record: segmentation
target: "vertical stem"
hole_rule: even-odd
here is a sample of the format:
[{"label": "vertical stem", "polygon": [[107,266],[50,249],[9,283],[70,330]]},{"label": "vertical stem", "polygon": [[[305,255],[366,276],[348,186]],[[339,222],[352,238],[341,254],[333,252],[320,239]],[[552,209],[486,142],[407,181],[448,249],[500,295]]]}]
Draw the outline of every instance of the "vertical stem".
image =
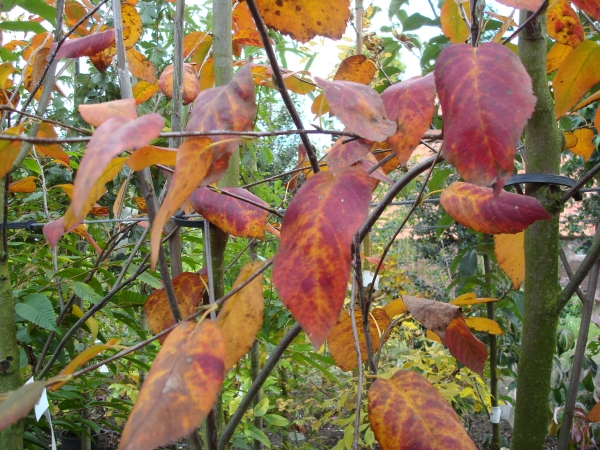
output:
[{"label": "vertical stem", "polygon": [[[557,205],[561,193],[548,186],[527,186],[527,195],[535,196],[546,208],[553,218],[534,223],[525,232],[525,263],[526,271],[524,297],[524,315],[517,383],[517,395],[515,423],[511,445],[512,450],[540,450],[544,448],[551,412],[549,406],[550,382],[555,346],[555,336],[559,313],[556,306],[557,300],[559,213]],[[525,144],[524,153],[527,173],[541,173],[558,174],[560,166],[561,142],[554,114],[553,100],[549,90],[546,72],[546,43],[545,20],[543,16],[531,21],[524,29],[519,40],[519,55],[532,80],[534,94],[537,98],[535,110],[525,129]],[[520,20],[523,24],[529,13],[521,10]]]},{"label": "vertical stem", "polygon": [[356,43],[356,54],[358,55],[363,54],[363,12],[364,14],[363,0],[355,0],[355,26],[357,34]]},{"label": "vertical stem", "polygon": [[[571,367],[569,385],[558,442],[558,450],[567,450],[569,446],[571,428],[580,380],[580,376],[586,349],[588,338],[589,330],[600,269],[600,260],[596,260],[593,268],[590,273],[588,283],[588,288],[586,294],[586,300],[584,304],[573,363]],[[596,237],[600,237],[600,224],[596,224]]]},{"label": "vertical stem", "polygon": [[[256,381],[260,372],[260,350],[259,341],[255,340],[250,350],[251,370],[251,377],[253,384]],[[256,417],[253,421],[253,425],[258,429],[262,431],[263,425],[262,417]],[[259,390],[255,396],[253,400],[252,405],[254,408],[261,400],[261,391]],[[262,450],[262,445],[260,441],[255,439],[253,446],[254,450]]]}]

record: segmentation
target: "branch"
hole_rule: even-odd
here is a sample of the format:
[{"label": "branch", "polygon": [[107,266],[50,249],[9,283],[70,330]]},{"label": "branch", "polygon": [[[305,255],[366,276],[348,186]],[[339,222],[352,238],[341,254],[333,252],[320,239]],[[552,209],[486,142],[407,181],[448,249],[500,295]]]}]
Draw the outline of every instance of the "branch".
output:
[{"label": "branch", "polygon": [[572,197],[590,180],[600,171],[600,163],[599,163],[591,169],[580,178],[576,183],[576,184],[563,194],[561,201],[564,204]]},{"label": "branch", "polygon": [[510,36],[502,41],[502,45],[506,45],[508,43],[514,38],[526,27],[538,17],[546,8],[548,6],[549,0],[544,0],[544,1],[537,10],[529,15],[526,21],[521,24]]},{"label": "branch", "polygon": [[[564,268],[567,274],[569,279],[573,279],[573,273],[563,249],[559,246],[559,255]],[[583,303],[585,303],[585,297],[583,293],[579,287],[577,287],[576,292],[577,295],[582,302]]]}]

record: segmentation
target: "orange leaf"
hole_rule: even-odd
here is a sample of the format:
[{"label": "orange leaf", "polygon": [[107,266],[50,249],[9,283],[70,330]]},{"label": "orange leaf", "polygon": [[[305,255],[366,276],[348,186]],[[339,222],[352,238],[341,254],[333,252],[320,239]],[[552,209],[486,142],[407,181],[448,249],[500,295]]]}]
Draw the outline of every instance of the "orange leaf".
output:
[{"label": "orange leaf", "polygon": [[428,129],[434,115],[434,102],[436,94],[435,81],[432,73],[422,77],[414,77],[402,82],[393,85],[384,91],[381,96],[388,118],[396,122],[397,126],[397,132],[386,140],[398,157],[398,165],[405,165],[412,153],[419,143],[424,133]]},{"label": "orange leaf", "polygon": [[[498,301],[498,299],[492,298],[476,298],[476,293],[468,293],[460,296],[448,303],[459,306],[466,305],[472,305],[485,303],[494,302]],[[505,235],[508,236],[515,236],[513,235]],[[500,235],[495,235],[498,236]]]},{"label": "orange leaf", "polygon": [[583,157],[586,163],[595,149],[594,141],[594,132],[589,128],[581,128],[573,131],[573,134],[577,141],[576,145],[571,148],[571,151],[575,154]]},{"label": "orange leaf", "polygon": [[600,109],[599,107],[596,111],[596,113],[594,119],[594,125],[597,130],[600,130]]},{"label": "orange leaf", "polygon": [[[183,73],[182,96],[183,104],[186,105],[194,101],[200,92],[200,85],[191,64],[183,63]],[[174,66],[171,64],[165,68],[160,77],[158,85],[161,90],[167,97],[172,98],[173,82],[173,76]]]},{"label": "orange leaf", "polygon": [[595,20],[600,20],[600,0],[573,0],[573,3],[581,10],[585,12],[589,15]]},{"label": "orange leaf", "polygon": [[522,231],[535,221],[540,220],[550,219],[551,217],[542,206],[538,200],[532,197],[511,193],[501,190],[500,194],[496,196],[491,188],[477,186],[467,183],[455,182],[442,191],[440,198],[441,205],[452,218],[463,225],[479,232],[490,234],[506,233],[511,234]]},{"label": "orange leaf", "polygon": [[103,123],[112,118],[119,118],[126,121],[136,119],[137,115],[134,99],[122,99],[96,104],[80,104],[78,107],[79,112],[84,120],[91,125],[95,127],[99,127]]},{"label": "orange leaf", "polygon": [[128,67],[132,75],[153,85],[156,81],[154,65],[142,54],[134,48],[130,48],[126,53],[126,57],[128,62]]},{"label": "orange leaf", "polygon": [[[204,187],[195,190],[190,198],[190,202],[195,211],[225,232],[238,237],[264,239],[264,230],[269,212],[252,204],[224,194],[216,193]],[[268,207],[268,204],[245,189],[239,188],[223,188],[222,191],[234,194],[239,197],[245,198],[255,203]]]},{"label": "orange leaf", "polygon": [[[21,148],[21,143],[18,141],[0,140],[0,177],[4,177],[12,167],[14,161],[17,157]],[[23,126],[17,126],[6,129],[1,133],[5,134],[12,135],[17,135],[21,134],[23,130]]]},{"label": "orange leaf", "polygon": [[[207,33],[198,31],[187,34],[184,38],[183,43],[183,54],[184,58],[185,58],[198,52],[202,52],[205,56],[208,50],[212,44],[212,36]],[[203,53],[201,49],[206,46],[206,50]],[[204,60],[204,57],[201,58]]]},{"label": "orange leaf", "polygon": [[[81,19],[89,12],[85,7],[85,6],[74,0],[66,0],[64,10],[67,19],[66,22],[68,28],[72,28]],[[89,33],[86,27],[89,22],[89,18],[87,18],[78,26],[75,32],[81,36],[85,36],[89,34]]]},{"label": "orange leaf", "polygon": [[[92,237],[88,232],[85,224],[79,224],[72,229],[73,232],[87,240],[94,248],[96,252],[98,255],[102,254],[102,250]],[[108,210],[108,208],[105,209]]]},{"label": "orange leaf", "polygon": [[[60,59],[65,58],[77,58],[83,56],[91,56],[103,51],[115,43],[115,33],[113,29],[109,30],[82,37],[75,39],[71,39],[63,43],[57,53],[56,58]],[[55,42],[50,48],[52,52],[56,48],[57,44]]]},{"label": "orange leaf", "polygon": [[176,162],[177,150],[173,149],[148,145],[140,148],[133,153],[127,160],[127,164],[133,171],[140,171],[149,166],[158,164],[170,166],[174,166]]},{"label": "orange leaf", "polygon": [[567,131],[563,133],[565,140],[565,145],[564,149],[570,149],[576,146],[578,142],[578,138],[571,132]]},{"label": "orange leaf", "polygon": [[406,305],[402,299],[395,299],[389,303],[384,306],[384,309],[389,317],[393,318],[407,311]]},{"label": "orange leaf", "polygon": [[[496,189],[500,190],[504,182],[513,172],[516,145],[528,119],[533,112],[536,99],[532,93],[531,79],[519,59],[512,51],[497,43],[485,43],[475,48],[464,44],[447,46],[436,60],[435,79],[443,113],[444,127],[444,155],[466,181],[486,186],[496,182]],[[477,108],[467,108],[466,105],[478,105]]]},{"label": "orange leaf", "polygon": [[[468,39],[470,32],[462,17],[458,4],[462,0],[446,0],[442,6],[440,12],[440,23],[443,34],[450,39],[451,43],[456,44],[464,43]],[[465,12],[468,18],[470,18],[470,9],[468,3],[465,8]]]},{"label": "orange leaf", "polygon": [[599,422],[600,420],[600,403],[597,403],[590,411],[587,417],[587,420],[591,422]]},{"label": "orange leaf", "polygon": [[[206,282],[208,281],[206,275],[202,277],[196,273],[184,272],[173,278],[173,286],[181,314],[184,319],[196,312],[199,305],[201,304]],[[155,335],[175,324],[165,290],[166,289],[162,288],[153,292],[148,298],[144,305],[144,309],[147,317],[148,327]],[[166,335],[159,339],[161,343],[166,339]],[[204,277],[204,282],[200,279]]]},{"label": "orange leaf", "polygon": [[443,345],[442,339],[434,332],[430,330],[426,330],[426,337],[431,340],[438,343]]},{"label": "orange leaf", "polygon": [[142,21],[140,16],[135,7],[128,3],[122,3],[121,5],[122,25],[123,23],[124,44],[126,49],[130,49],[138,41],[142,34]]},{"label": "orange leaf", "polygon": [[[90,60],[92,63],[100,73],[104,73],[107,70],[111,63],[113,58],[116,54],[116,46],[110,46],[104,50],[95,54],[90,56]],[[107,30],[107,26],[102,26],[101,31]]]},{"label": "orange leaf", "polygon": [[[47,156],[60,161],[64,163],[68,167],[70,167],[70,159],[68,155],[62,150],[58,144],[40,145],[36,143],[35,147],[37,151]],[[58,138],[57,134],[55,130],[51,124],[47,122],[41,122],[37,135],[37,137],[46,138]]]},{"label": "orange leaf", "polygon": [[73,195],[73,185],[71,184],[59,184],[61,185],[56,185],[52,188],[61,188],[66,195],[71,199],[72,199]]},{"label": "orange leaf", "polygon": [[555,101],[555,116],[558,119],[565,115],[592,87],[600,81],[600,47],[596,42],[587,40],[582,42],[566,56],[565,60],[558,70],[553,80],[553,86]]},{"label": "orange leaf", "polygon": [[463,317],[459,316],[448,325],[445,336],[442,340],[444,345],[448,348],[453,356],[460,362],[468,368],[483,376],[483,370],[487,356],[487,350],[484,344],[475,337],[469,329]]},{"label": "orange leaf", "polygon": [[16,193],[33,193],[36,189],[36,182],[34,182],[38,179],[34,176],[28,176],[9,185],[9,192]]},{"label": "orange leaf", "polygon": [[468,317],[464,318],[465,322],[468,327],[477,331],[484,332],[489,334],[498,335],[504,334],[504,333],[497,322],[493,320],[487,318],[481,317]]},{"label": "orange leaf", "polygon": [[576,13],[572,8],[570,0],[557,0],[552,3],[553,5],[547,12],[547,32],[549,37],[557,42],[574,48],[585,39],[583,27]]},{"label": "orange leaf", "polygon": [[432,385],[421,375],[413,371],[399,370],[388,380],[379,377],[372,385],[368,394],[368,412],[369,422],[377,440],[383,450],[443,450],[447,449],[460,450],[476,450],[461,421],[452,407]]},{"label": "orange leaf", "polygon": [[206,59],[200,71],[200,79],[199,77],[200,90],[203,91],[213,87],[215,82],[214,69],[214,61],[212,57]]},{"label": "orange leaf", "polygon": [[[344,371],[351,371],[357,367],[358,362],[352,326],[352,320],[350,315],[346,310],[342,310],[338,321],[332,329],[327,339],[330,353],[337,366]],[[371,312],[372,316],[369,322],[372,348],[375,353],[380,345],[380,338],[391,322],[386,312],[383,308],[374,308]],[[363,363],[367,359],[365,335],[360,311],[355,310],[355,314],[357,330],[361,355]]]},{"label": "orange leaf", "polygon": [[383,141],[395,133],[397,128],[395,124],[387,119],[386,112],[381,99],[377,92],[368,86],[346,81],[327,81],[316,77],[317,85],[323,89],[323,93],[332,111],[344,124],[348,130],[360,136],[373,141]]},{"label": "orange leaf", "polygon": [[446,329],[450,322],[461,315],[461,309],[457,306],[437,301],[405,295],[402,298],[406,307],[413,317],[427,328],[433,331],[443,339],[445,335]]},{"label": "orange leaf", "polygon": [[600,91],[596,91],[596,92],[592,94],[576,105],[573,109],[574,110],[578,110],[584,107],[589,105],[594,102],[600,100]]},{"label": "orange leaf", "polygon": [[[86,363],[99,354],[109,349],[115,348],[118,341],[117,339],[111,339],[105,344],[97,344],[85,349],[74,358],[71,361],[58,375],[59,376],[68,375],[74,373],[76,369]],[[49,386],[48,391],[55,391],[67,383],[67,381],[63,381]]]},{"label": "orange leaf", "polygon": [[328,37],[334,40],[340,39],[346,29],[347,23],[350,17],[350,0],[333,0],[326,2],[318,0],[291,0],[284,2],[280,0],[258,0],[256,3],[259,11],[267,26],[289,36],[302,43],[308,42],[317,35]]},{"label": "orange leaf", "polygon": [[498,234],[494,235],[494,252],[498,263],[503,272],[509,277],[512,282],[513,289],[518,290],[525,278],[524,234],[524,232],[513,234]]},{"label": "orange leaf", "polygon": [[[47,47],[42,47],[37,50],[33,59],[33,63],[26,67],[23,78],[23,85],[30,93],[36,87],[40,79],[44,69],[48,63],[46,58],[50,55],[50,49]],[[43,91],[42,87],[36,91],[34,98],[39,101],[40,98]]]},{"label": "orange leaf", "polygon": [[131,120],[120,118],[109,119],[98,127],[87,146],[83,157],[80,163],[74,183],[74,194],[72,205],[74,215],[79,217],[83,213],[84,205],[91,190],[112,158],[128,149],[140,148],[146,145],[152,140],[158,137],[164,125],[164,120],[160,115],[153,113]]},{"label": "orange leaf", "polygon": [[[261,328],[263,321],[264,299],[262,280],[262,275],[258,275],[246,286],[231,297],[226,300],[216,319],[216,323],[221,329],[224,338],[226,351],[224,363],[226,372],[230,370],[249,350],[253,343],[256,335]],[[249,278],[262,264],[259,260],[253,263],[249,262],[244,265],[232,287],[234,289]]]},{"label": "orange leaf", "polygon": [[273,282],[279,293],[281,300],[303,327],[316,349],[320,347],[337,321],[346,294],[351,258],[350,252],[353,236],[366,217],[371,197],[370,179],[362,169],[351,167],[340,171],[335,177],[331,172],[320,172],[308,179],[291,202],[284,216],[279,250],[275,257],[273,273]]},{"label": "orange leaf", "polygon": [[0,405],[0,431],[15,423],[27,415],[34,407],[38,403],[47,383],[43,380],[26,384],[14,391],[9,391],[7,397]]},{"label": "orange leaf", "polygon": [[247,45],[257,47],[263,47],[263,43],[257,30],[247,29],[243,29],[235,32],[232,38],[233,41],[239,44],[243,45]]},{"label": "orange leaf", "polygon": [[125,426],[119,448],[125,450],[152,449],[177,440],[195,430],[209,413],[217,398],[223,379],[224,344],[220,329],[213,321],[205,320],[197,324],[192,322],[183,322],[171,332],[153,363]]},{"label": "orange leaf", "polygon": [[246,2],[244,1],[238,1],[233,9],[232,14],[232,19],[234,31],[237,31],[245,29],[256,30],[256,26],[253,19]]},{"label": "orange leaf", "polygon": [[144,213],[147,213],[147,209],[146,202],[144,198],[135,196],[134,198],[134,202],[135,202],[139,210]]},{"label": "orange leaf", "polygon": [[143,103],[151,98],[160,90],[157,81],[153,84],[140,80],[133,86],[132,91],[133,96],[135,100],[136,105]]}]

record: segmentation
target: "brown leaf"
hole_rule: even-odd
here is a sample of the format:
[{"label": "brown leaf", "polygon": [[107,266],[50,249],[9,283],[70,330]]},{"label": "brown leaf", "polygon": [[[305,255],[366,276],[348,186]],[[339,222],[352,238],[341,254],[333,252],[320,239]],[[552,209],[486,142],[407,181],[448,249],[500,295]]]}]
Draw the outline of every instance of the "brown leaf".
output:
[{"label": "brown leaf", "polygon": [[[225,372],[229,371],[249,350],[253,343],[256,335],[261,328],[263,321],[264,299],[261,274],[251,281],[248,285],[226,300],[216,319],[216,323],[220,327],[224,337],[226,353],[224,362]],[[253,263],[249,262],[244,265],[231,289],[233,289],[246,281],[262,264],[259,260]]]},{"label": "brown leaf", "polygon": [[402,298],[408,310],[416,320],[420,322],[428,329],[432,330],[444,340],[446,329],[450,322],[456,318],[461,316],[461,309],[457,306],[446,303],[405,295]]},{"label": "brown leaf", "polygon": [[213,321],[205,320],[198,324],[191,322],[183,322],[171,332],[155,360],[149,372],[124,428],[119,449],[124,450],[137,450],[152,449],[177,440],[198,428],[212,408],[217,398],[223,379],[224,344],[220,329]]}]

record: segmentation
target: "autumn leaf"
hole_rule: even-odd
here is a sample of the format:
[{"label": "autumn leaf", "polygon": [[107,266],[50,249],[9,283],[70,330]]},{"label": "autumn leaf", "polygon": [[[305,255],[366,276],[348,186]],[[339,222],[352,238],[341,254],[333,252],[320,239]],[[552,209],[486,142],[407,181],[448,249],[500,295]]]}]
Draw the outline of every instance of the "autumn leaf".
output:
[{"label": "autumn leaf", "polygon": [[334,40],[340,39],[346,29],[347,23],[350,17],[350,0],[332,0],[325,3],[319,0],[290,0],[284,2],[280,0],[257,0],[256,5],[266,25],[284,34],[291,36],[294,40],[304,43],[318,35],[328,37]]},{"label": "autumn leaf", "polygon": [[346,137],[340,137],[327,153],[326,158],[327,166],[334,174],[343,168],[351,166],[365,158],[370,151],[372,144],[364,139],[358,139],[347,142]]},{"label": "autumn leaf", "polygon": [[376,91],[368,86],[352,82],[342,81],[327,81],[316,77],[317,85],[322,88],[325,97],[333,113],[342,121],[349,131],[372,141],[383,141],[396,132],[396,125],[388,119],[381,98]]},{"label": "autumn leaf", "polygon": [[437,301],[405,295],[402,299],[406,307],[413,317],[427,328],[433,331],[443,339],[445,335],[445,330],[450,322],[461,315],[461,309],[457,306]]},{"label": "autumn leaf", "polygon": [[257,30],[246,29],[242,29],[235,32],[232,38],[233,42],[237,42],[239,44],[243,45],[247,45],[257,47],[264,47],[259,33]]},{"label": "autumn leaf", "polygon": [[403,300],[401,299],[396,299],[385,305],[384,309],[389,317],[393,318],[407,311],[407,308]]},{"label": "autumn leaf", "polygon": [[519,9],[526,9],[533,12],[537,10],[542,4],[545,0],[498,0],[499,2],[507,6]]},{"label": "autumn leaf", "polygon": [[32,410],[39,400],[46,386],[46,381],[37,381],[23,385],[15,391],[10,391],[7,398],[0,404],[0,430],[5,429],[27,415]]},{"label": "autumn leaf", "polygon": [[434,332],[430,330],[426,330],[426,337],[431,340],[438,343],[443,345],[442,339],[441,339],[439,335],[438,335]]},{"label": "autumn leaf", "polygon": [[436,92],[435,81],[433,74],[429,74],[424,77],[414,77],[391,86],[383,92],[381,96],[388,119],[397,122],[397,132],[386,140],[397,156],[399,165],[404,165],[409,159],[413,151],[420,142],[423,135],[431,123],[434,112]]},{"label": "autumn leaf", "polygon": [[600,4],[599,0],[573,0],[573,2],[579,9],[583,11],[589,15],[595,20],[600,20]]},{"label": "autumn leaf", "polygon": [[340,171],[335,177],[331,172],[319,172],[308,180],[294,197],[286,211],[281,229],[280,247],[275,257],[273,273],[273,282],[279,293],[281,300],[306,331],[316,350],[320,347],[335,324],[343,303],[347,288],[351,258],[351,244],[354,234],[366,218],[371,198],[371,188],[368,175],[360,168],[351,167]]},{"label": "autumn leaf", "polygon": [[468,317],[464,318],[465,322],[468,327],[477,331],[484,332],[489,334],[498,335],[504,334],[504,333],[497,322],[493,320],[487,318],[481,317]]},{"label": "autumn leaf", "polygon": [[[327,339],[329,350],[332,357],[339,368],[344,371],[350,371],[357,368],[358,362],[350,313],[342,309],[338,320],[332,329]],[[391,322],[386,312],[383,308],[375,308],[370,312],[369,323],[372,349],[375,353],[379,347],[381,335],[387,328]],[[354,310],[361,355],[363,363],[367,359],[365,335],[360,311]]]},{"label": "autumn leaf", "polygon": [[[87,36],[68,40],[62,44],[56,55],[56,59],[69,58],[77,58],[83,56],[91,56],[113,45],[115,41],[115,33],[113,29],[97,33]],[[53,53],[57,45],[55,42],[50,48]]]},{"label": "autumn leaf", "polygon": [[590,40],[586,40],[581,43],[567,55],[557,72],[553,80],[553,86],[555,102],[555,116],[558,119],[565,115],[592,87],[600,81],[600,48],[596,42]]},{"label": "autumn leaf", "polygon": [[468,182],[486,186],[496,182],[496,194],[500,190],[505,181],[513,172],[516,144],[534,108],[536,100],[532,92],[531,79],[517,56],[508,49],[498,43],[485,43],[475,48],[465,44],[447,46],[441,53],[436,62],[435,79],[443,113],[444,153],[446,160],[456,167],[461,176]]},{"label": "autumn leaf", "polygon": [[208,57],[202,66],[200,72],[199,82],[200,86],[200,91],[204,91],[213,87],[215,83],[214,66],[214,60],[212,57]]},{"label": "autumn leaf", "polygon": [[[260,239],[264,239],[264,231],[268,216],[268,211],[253,204],[227,195],[214,192],[208,188],[204,187],[195,190],[190,198],[190,202],[195,211],[225,232],[234,236]],[[268,208],[268,204],[245,189],[239,188],[222,188],[222,192],[233,194]]]},{"label": "autumn leaf", "polygon": [[43,228],[43,234],[46,240],[50,244],[51,249],[55,249],[61,237],[66,233],[70,232],[78,226],[78,222],[67,229],[64,224],[65,220],[64,216],[45,224]]},{"label": "autumn leaf", "polygon": [[[285,86],[291,91],[298,94],[303,95],[307,94],[315,90],[315,84],[309,79],[302,76],[310,73],[306,71],[296,71],[296,72],[284,69],[281,69]],[[273,89],[277,89],[272,79],[272,71],[271,66],[255,64],[252,68],[253,80],[255,84],[268,87]]]},{"label": "autumn leaf", "polygon": [[256,26],[246,2],[244,1],[238,1],[233,9],[232,14],[232,24],[235,32],[236,31],[247,29],[256,30]]},{"label": "autumn leaf", "polygon": [[137,115],[135,104],[135,100],[130,98],[131,99],[124,99],[95,104],[80,104],[78,107],[79,113],[86,122],[95,127],[99,127],[103,123],[112,118],[118,118],[126,121],[136,119]]},{"label": "autumn leaf", "polygon": [[119,449],[124,450],[137,450],[152,449],[177,440],[195,430],[207,416],[216,400],[224,376],[223,363],[225,350],[220,328],[213,322],[205,320],[197,324],[192,322],[183,322],[171,332],[157,356],[146,378],[124,428]]},{"label": "autumn leaf", "polygon": [[[0,140],[0,177],[4,177],[11,168],[21,149],[21,143],[18,141]],[[2,134],[13,135],[18,135],[22,133],[24,128],[23,126],[15,126],[2,131]]]},{"label": "autumn leaf", "polygon": [[[262,283],[262,275],[258,275],[246,286],[226,300],[215,321],[222,331],[226,350],[224,362],[225,372],[229,371],[249,350],[253,343],[256,335],[261,328],[263,321],[264,299]],[[244,265],[232,287],[234,289],[245,281],[263,264],[259,260],[253,263],[249,262]]]},{"label": "autumn leaf", "polygon": [[381,378],[376,379],[369,390],[368,397],[368,416],[371,427],[382,450],[444,450],[448,449],[459,450],[476,450],[475,446],[466,432],[462,422],[452,407],[432,385],[421,375],[413,371],[399,370],[388,380]]},{"label": "autumn leaf", "polygon": [[[90,60],[95,67],[100,73],[104,73],[110,66],[112,60],[116,54],[116,46],[110,46],[104,50],[95,54],[90,56]],[[101,29],[101,31],[108,29],[105,25]]]},{"label": "autumn leaf", "polygon": [[[458,4],[462,0],[446,0],[441,7],[440,14],[440,23],[443,34],[450,39],[451,43],[456,44],[464,43],[470,35],[470,31],[463,19]],[[465,8],[465,13],[469,19],[470,17],[470,9],[467,1],[467,4]]]},{"label": "autumn leaf", "polygon": [[151,98],[160,90],[157,81],[153,84],[149,83],[146,81],[140,80],[133,86],[132,90],[132,94],[135,100],[136,105],[143,103]]},{"label": "autumn leaf", "polygon": [[532,223],[538,220],[550,219],[551,217],[542,206],[538,200],[532,197],[511,193],[501,190],[500,194],[496,196],[491,188],[477,186],[467,183],[455,182],[442,191],[440,198],[441,205],[448,214],[459,223],[476,231],[489,234],[509,233],[517,233],[524,230]]},{"label": "autumn leaf", "polygon": [[570,149],[576,146],[578,142],[578,138],[571,132],[567,131],[563,133],[563,135],[565,139],[565,143],[564,150],[569,149]]},{"label": "autumn leaf", "polygon": [[[80,3],[74,0],[67,0],[64,7],[64,11],[66,18],[66,23],[70,29],[81,19],[88,14],[88,10]],[[87,18],[79,25],[75,31],[78,35],[85,36],[89,34],[89,33],[86,27],[89,22],[89,18]]]},{"label": "autumn leaf", "polygon": [[597,130],[600,130],[600,109],[599,107],[596,111],[596,113],[594,119],[594,125]]},{"label": "autumn leaf", "polygon": [[[498,301],[498,299],[492,298],[477,298],[475,293],[468,293],[464,294],[449,302],[451,304],[459,306],[468,305],[472,305],[485,303],[494,302]],[[513,235],[506,235],[509,236],[515,236]]]},{"label": "autumn leaf", "polygon": [[487,356],[487,351],[486,346],[473,335],[469,329],[463,317],[459,316],[450,323],[446,329],[445,337],[442,338],[443,344],[449,349],[451,353],[457,360],[468,368],[482,376],[485,363]]},{"label": "autumn leaf", "polygon": [[513,234],[498,234],[494,235],[494,251],[496,259],[501,269],[510,278],[514,290],[518,290],[525,279],[525,267],[524,244],[524,232]]},{"label": "autumn leaf", "polygon": [[[183,272],[172,279],[173,286],[181,314],[184,319],[196,312],[202,301],[202,298],[208,278],[204,275],[204,282],[197,273]],[[144,308],[147,318],[148,327],[155,335],[175,324],[175,322],[169,304],[165,288],[162,288],[155,291],[149,296],[144,305]],[[161,343],[166,339],[166,335],[159,339]]]},{"label": "autumn leaf", "polygon": [[9,192],[14,193],[33,193],[36,189],[36,183],[37,177],[33,176],[29,176],[17,181],[10,184],[8,188]]},{"label": "autumn leaf", "polygon": [[[70,157],[62,150],[58,144],[50,144],[46,145],[36,144],[35,147],[37,151],[44,155],[60,161],[70,168]],[[50,123],[42,122],[39,127],[36,137],[47,138],[52,138],[57,139],[58,137],[56,131]]]},{"label": "autumn leaf", "polygon": [[572,8],[570,0],[557,0],[552,2],[553,6],[548,9],[547,14],[547,31],[550,38],[561,44],[567,45],[574,48],[585,39],[583,27],[576,13]]},{"label": "autumn leaf", "polygon": [[[94,317],[90,317],[84,322],[89,331],[91,335],[91,342],[95,342],[99,331],[99,327],[98,322]],[[76,305],[72,305],[71,314],[75,316],[80,319],[84,316],[84,312]]]},{"label": "autumn leaf", "polygon": [[595,150],[595,146],[593,141],[595,137],[593,129],[588,128],[580,128],[573,131],[573,136],[577,139],[576,143],[573,147],[569,147],[571,151],[575,154],[583,157],[585,162],[587,162],[594,151]]},{"label": "autumn leaf", "polygon": [[142,54],[134,48],[130,48],[126,53],[126,57],[128,62],[128,68],[132,75],[153,85],[156,81],[155,70],[154,65]]},{"label": "autumn leaf", "polygon": [[596,91],[596,92],[590,95],[583,100],[574,107],[573,110],[578,110],[587,106],[599,100],[600,100],[600,91]]},{"label": "autumn leaf", "polygon": [[[600,420],[600,403],[597,403],[590,411],[588,414],[587,419],[590,422],[599,422]],[[0,428],[2,428],[1,425]]]},{"label": "autumn leaf", "polygon": [[174,166],[176,162],[177,153],[176,149],[167,148],[148,145],[140,148],[133,152],[133,154],[128,158],[126,163],[132,170],[137,171],[143,170],[145,168],[150,166],[159,164],[169,166]]},{"label": "autumn leaf", "polygon": [[123,30],[124,45],[126,49],[132,48],[142,35],[142,21],[140,16],[135,7],[129,3],[121,3],[121,11]]},{"label": "autumn leaf", "polygon": [[[183,104],[186,105],[194,101],[200,92],[200,85],[191,64],[183,63],[183,73],[182,96]],[[168,98],[172,98],[173,80],[173,76],[174,66],[171,64],[165,68],[160,77],[158,85],[161,90]]]}]

